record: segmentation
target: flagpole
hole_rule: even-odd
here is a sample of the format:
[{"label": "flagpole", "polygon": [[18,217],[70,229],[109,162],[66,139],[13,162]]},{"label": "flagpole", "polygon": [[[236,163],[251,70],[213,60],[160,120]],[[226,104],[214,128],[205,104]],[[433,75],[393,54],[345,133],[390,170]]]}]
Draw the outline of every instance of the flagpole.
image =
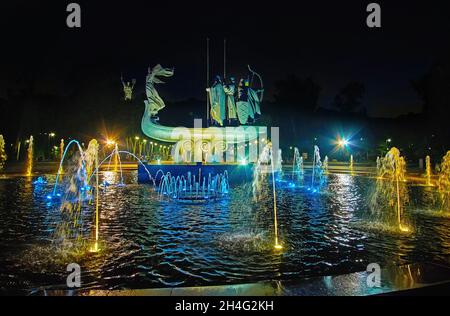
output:
[{"label": "flagpole", "polygon": [[[209,67],[209,63],[210,65],[209,58],[209,38],[207,38],[206,41],[206,89],[209,89],[209,80],[210,82],[209,75],[210,72]],[[206,122],[206,126],[209,127],[210,116],[210,112],[209,110],[210,106],[209,101],[209,93],[207,90],[206,97],[206,118],[207,116]]]},{"label": "flagpole", "polygon": [[226,38],[224,38],[224,49],[223,56],[224,60],[223,61],[224,66],[223,77],[225,80],[226,76]]}]

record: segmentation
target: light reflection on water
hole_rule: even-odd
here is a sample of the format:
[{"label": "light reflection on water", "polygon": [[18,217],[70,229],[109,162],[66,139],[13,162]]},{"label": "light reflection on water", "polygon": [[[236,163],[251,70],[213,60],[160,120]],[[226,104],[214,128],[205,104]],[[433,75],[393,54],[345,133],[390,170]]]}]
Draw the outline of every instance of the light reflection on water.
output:
[{"label": "light reflection on water", "polygon": [[[232,188],[228,198],[199,206],[159,200],[152,186],[137,184],[135,171],[124,174],[126,187],[106,186],[100,196],[100,238],[103,250],[96,254],[85,255],[76,259],[81,266],[83,286],[89,288],[134,288],[205,285],[252,282],[260,280],[334,274],[365,270],[368,263],[375,262],[385,265],[424,261],[446,261],[450,252],[450,219],[433,217],[412,210],[425,208],[434,194],[425,188],[410,187],[412,199],[408,214],[416,225],[415,234],[408,236],[387,234],[379,231],[361,229],[367,222],[367,195],[375,180],[346,174],[329,175],[320,193],[312,194],[300,187],[285,189],[278,187],[279,231],[284,248],[282,253],[273,252],[273,219],[271,194],[267,194],[262,202],[255,203],[252,198],[250,184]],[[51,247],[53,232],[60,218],[58,207],[44,198],[50,190],[55,177],[48,175],[48,183],[43,186],[35,185],[27,178],[0,179],[0,288],[5,289],[26,289],[63,286],[68,275],[64,268],[75,258],[62,256]],[[119,181],[119,174],[105,171],[101,180],[113,184]],[[90,238],[92,230],[91,222],[85,224],[86,239]]]}]

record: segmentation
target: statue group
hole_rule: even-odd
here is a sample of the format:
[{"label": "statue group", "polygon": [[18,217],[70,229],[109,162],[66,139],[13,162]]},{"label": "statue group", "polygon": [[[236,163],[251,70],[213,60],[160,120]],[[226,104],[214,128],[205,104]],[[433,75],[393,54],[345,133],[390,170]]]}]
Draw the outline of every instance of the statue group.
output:
[{"label": "statue group", "polygon": [[[249,67],[250,74],[245,78],[240,79],[238,84],[233,76],[225,80],[217,75],[211,87],[207,88],[208,96],[210,103],[210,113],[213,124],[217,126],[232,126],[249,124],[254,122],[257,117],[261,115],[260,103],[262,102],[263,92],[263,84],[260,76]],[[164,82],[159,77],[172,77],[174,73],[174,68],[165,68],[158,64],[154,67],[148,69],[148,73],[146,79],[146,94],[147,100],[144,101],[149,115],[153,120],[157,120],[157,113],[166,106],[155,88],[155,84],[160,84]],[[257,89],[253,88],[254,76],[257,76],[261,82],[261,88]]]},{"label": "statue group", "polygon": [[252,71],[249,66],[251,74],[246,78],[241,78],[237,84],[234,76],[224,80],[220,76],[216,76],[214,82],[210,88],[207,88],[210,104],[210,113],[213,123],[218,126],[233,125],[243,125],[253,123],[257,117],[261,115],[260,103],[262,103],[263,89],[261,80],[261,89],[253,89],[253,81],[255,74],[261,79],[259,75]]}]

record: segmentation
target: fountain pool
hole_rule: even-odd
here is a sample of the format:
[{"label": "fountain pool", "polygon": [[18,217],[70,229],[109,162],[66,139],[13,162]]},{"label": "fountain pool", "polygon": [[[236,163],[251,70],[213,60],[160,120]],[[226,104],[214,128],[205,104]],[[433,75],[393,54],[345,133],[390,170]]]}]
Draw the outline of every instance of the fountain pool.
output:
[{"label": "fountain pool", "polygon": [[[365,270],[369,263],[378,263],[382,266],[423,261],[431,261],[449,264],[450,246],[450,222],[449,218],[435,217],[419,210],[426,208],[429,191],[426,187],[408,183],[410,199],[402,214],[415,229],[411,235],[371,229],[372,219],[368,204],[368,194],[377,184],[375,178],[357,176],[348,174],[329,174],[320,194],[313,194],[299,186],[295,188],[277,187],[278,234],[284,249],[276,251],[273,246],[274,219],[273,214],[273,198],[270,182],[265,186],[269,193],[254,201],[251,183],[231,186],[227,197],[205,204],[188,204],[159,199],[157,190],[151,185],[137,183],[137,171],[123,171],[125,186],[111,186],[99,192],[99,224],[101,251],[94,253],[71,253],[57,248],[53,242],[56,228],[61,219],[58,202],[44,198],[52,190],[56,175],[45,175],[47,182],[35,184],[32,177],[11,177],[0,180],[0,284],[2,290],[31,292],[43,288],[52,289],[65,288],[67,264],[74,262],[80,264],[82,271],[82,289],[156,288],[179,286],[212,285],[242,283],[278,279],[295,279],[303,277],[346,273]],[[95,207],[86,203],[80,213],[88,219],[80,229],[87,239],[92,240]],[[99,182],[118,183],[122,180],[119,172],[104,171],[99,174]],[[292,180],[292,173],[285,169],[284,178]],[[311,179],[310,170],[305,170],[305,179]]]}]

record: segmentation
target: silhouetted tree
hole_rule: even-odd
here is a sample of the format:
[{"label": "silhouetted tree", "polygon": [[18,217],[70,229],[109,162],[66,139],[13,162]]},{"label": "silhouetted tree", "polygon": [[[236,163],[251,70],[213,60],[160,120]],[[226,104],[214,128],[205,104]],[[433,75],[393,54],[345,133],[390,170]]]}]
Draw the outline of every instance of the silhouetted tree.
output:
[{"label": "silhouetted tree", "polygon": [[337,108],[342,112],[354,112],[360,109],[365,91],[365,88],[363,84],[359,82],[350,82],[345,86],[341,89],[334,99],[333,105]]},{"label": "silhouetted tree", "polygon": [[299,78],[295,75],[290,75],[285,79],[274,82],[275,90],[274,98],[277,103],[284,103],[290,105],[298,105],[298,107],[303,108],[309,110],[316,110],[318,107],[318,101],[320,93],[322,89],[319,84],[314,81],[311,77],[309,77],[303,80]]}]

